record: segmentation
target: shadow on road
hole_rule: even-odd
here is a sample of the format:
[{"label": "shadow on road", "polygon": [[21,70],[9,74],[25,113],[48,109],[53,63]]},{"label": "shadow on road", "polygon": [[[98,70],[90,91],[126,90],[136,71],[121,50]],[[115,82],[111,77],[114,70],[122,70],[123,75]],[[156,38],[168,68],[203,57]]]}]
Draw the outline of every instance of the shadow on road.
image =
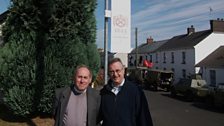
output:
[{"label": "shadow on road", "polygon": [[219,113],[224,113],[224,107],[222,106],[223,107],[218,107],[211,104],[202,102],[194,101],[192,104],[192,106],[196,107],[200,109],[204,109],[205,110],[214,112]]},{"label": "shadow on road", "polygon": [[168,93],[161,93],[161,95],[167,97],[177,100],[184,102],[188,102],[192,104],[191,105],[200,109],[202,109],[213,112],[220,113],[224,113],[224,106],[219,106],[219,107],[212,105],[214,104],[208,103],[204,100],[195,98],[196,99],[190,100],[189,100],[185,97],[181,95],[176,95],[175,97]]},{"label": "shadow on road", "polygon": [[164,96],[174,99],[184,102],[192,102],[192,100],[191,99],[187,99],[185,96],[179,95],[173,96],[169,93],[170,94],[166,93],[163,93],[160,95]]}]

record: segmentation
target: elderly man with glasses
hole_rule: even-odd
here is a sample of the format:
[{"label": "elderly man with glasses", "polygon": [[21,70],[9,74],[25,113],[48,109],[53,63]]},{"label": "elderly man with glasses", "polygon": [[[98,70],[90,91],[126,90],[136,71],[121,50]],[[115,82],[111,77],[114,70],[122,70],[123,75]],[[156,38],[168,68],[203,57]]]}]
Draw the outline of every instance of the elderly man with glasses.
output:
[{"label": "elderly man with glasses", "polygon": [[102,125],[105,126],[151,126],[153,125],[148,105],[147,100],[143,91],[138,85],[137,87],[138,84],[128,81],[124,76],[125,76],[125,71],[124,66],[119,58],[115,58],[110,61],[108,66],[110,79],[108,82],[101,91],[101,99],[100,116],[100,120],[102,120]]}]

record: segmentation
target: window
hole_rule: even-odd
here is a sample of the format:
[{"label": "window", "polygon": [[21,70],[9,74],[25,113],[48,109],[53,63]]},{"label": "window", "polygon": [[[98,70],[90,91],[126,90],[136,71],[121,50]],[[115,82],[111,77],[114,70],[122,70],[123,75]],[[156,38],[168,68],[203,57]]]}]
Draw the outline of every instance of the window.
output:
[{"label": "window", "polygon": [[186,53],[184,52],[182,52],[182,64],[186,64]]},{"label": "window", "polygon": [[139,59],[139,64],[141,64],[143,59],[143,57],[141,55]]},{"label": "window", "polygon": [[174,52],[171,52],[171,63],[174,63]]},{"label": "window", "polygon": [[156,53],[156,63],[158,63],[158,53]]},{"label": "window", "polygon": [[182,69],[182,77],[185,78],[186,78],[186,70],[184,69]]},{"label": "window", "polygon": [[209,71],[210,75],[210,82],[211,86],[216,86],[216,71],[215,70],[211,70]]},{"label": "window", "polygon": [[163,63],[166,63],[166,53],[164,51],[163,56]]},{"label": "window", "polygon": [[173,68],[170,69],[174,72],[175,72],[175,69]]},{"label": "window", "polygon": [[130,66],[134,66],[134,64],[132,60],[133,60],[133,58],[130,54],[129,57],[129,64]]},{"label": "window", "polygon": [[175,73],[174,75],[175,71],[175,69],[173,68],[170,69],[173,71],[173,75],[172,76],[174,82],[174,80],[175,76],[174,78]]},{"label": "window", "polygon": [[150,55],[150,62],[152,62],[152,55]]}]

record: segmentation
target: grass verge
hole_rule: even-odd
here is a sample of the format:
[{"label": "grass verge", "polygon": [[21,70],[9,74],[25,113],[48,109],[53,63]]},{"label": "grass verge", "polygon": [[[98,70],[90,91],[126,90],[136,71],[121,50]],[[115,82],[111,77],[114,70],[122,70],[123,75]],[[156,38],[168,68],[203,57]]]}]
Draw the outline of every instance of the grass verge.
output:
[{"label": "grass verge", "polygon": [[23,118],[14,116],[7,108],[5,105],[1,104],[0,105],[0,126],[52,126],[53,124],[53,119],[48,116],[42,115],[36,115],[32,117]]}]

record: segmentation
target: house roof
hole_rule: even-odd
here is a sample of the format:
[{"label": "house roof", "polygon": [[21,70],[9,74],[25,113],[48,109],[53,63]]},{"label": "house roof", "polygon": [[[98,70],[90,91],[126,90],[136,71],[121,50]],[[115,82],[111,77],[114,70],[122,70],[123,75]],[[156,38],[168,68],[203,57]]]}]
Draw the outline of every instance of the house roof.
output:
[{"label": "house roof", "polygon": [[[163,40],[161,41],[157,41],[149,44],[147,43],[142,44],[139,46],[138,47],[138,53],[140,54],[147,53],[151,53],[155,51],[161,46],[167,42],[169,40]],[[137,53],[135,52],[137,51],[135,47],[131,52],[132,53]]]},{"label": "house roof", "polygon": [[204,30],[206,31],[202,31],[191,33],[190,35],[186,34],[177,36],[175,36],[172,38],[166,43],[161,46],[157,51],[172,50],[179,49],[194,48],[192,47],[199,43],[209,35],[213,32],[210,30]]},{"label": "house roof", "polygon": [[203,67],[201,66],[206,67],[211,67],[213,68],[220,67],[218,68],[222,67],[223,69],[224,65],[224,46],[220,46],[220,47],[215,50],[215,51],[210,54],[205,58],[197,64],[194,66],[199,67]]}]

